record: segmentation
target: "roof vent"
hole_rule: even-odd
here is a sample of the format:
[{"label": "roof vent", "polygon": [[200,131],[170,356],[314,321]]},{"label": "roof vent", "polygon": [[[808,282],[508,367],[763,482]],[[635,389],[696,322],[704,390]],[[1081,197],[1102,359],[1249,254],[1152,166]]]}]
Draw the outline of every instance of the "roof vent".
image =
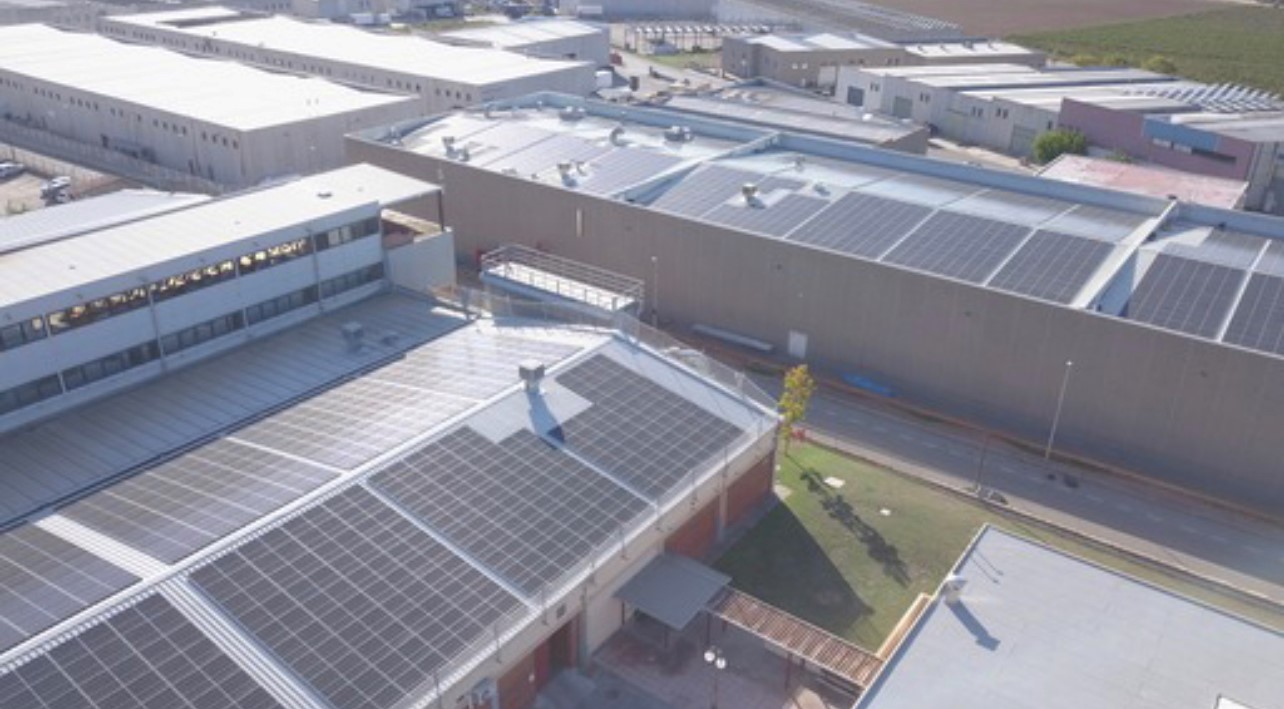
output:
[{"label": "roof vent", "polygon": [[688,142],[692,140],[693,136],[691,129],[687,127],[679,126],[674,125],[664,131],[664,137],[667,141],[674,142]]},{"label": "roof vent", "polygon": [[540,384],[544,377],[545,373],[545,365],[537,360],[527,359],[519,363],[519,376],[524,384],[525,391],[532,394],[539,394]]},{"label": "roof vent", "polygon": [[364,336],[364,327],[360,322],[350,321],[340,326],[340,331],[342,336],[350,351],[359,351],[362,347]]},{"label": "roof vent", "polygon": [[570,161],[562,161],[557,164],[558,171],[564,185],[569,186],[573,186],[576,184],[575,169],[574,163]]},{"label": "roof vent", "polygon": [[759,190],[759,186],[755,183],[744,183],[741,188],[741,193],[746,204],[750,206],[757,206],[759,200],[757,197]]},{"label": "roof vent", "polygon": [[611,143],[616,146],[621,146],[623,143],[623,137],[625,133],[625,127],[622,125],[617,125],[611,130],[609,138]]},{"label": "roof vent", "polygon": [[564,121],[574,122],[583,119],[586,114],[585,110],[580,107],[568,106],[559,111],[559,117]]},{"label": "roof vent", "polygon": [[966,579],[956,574],[951,573],[947,576],[942,585],[942,594],[946,603],[951,605],[955,605],[959,603],[961,599],[961,592],[967,583]]},{"label": "roof vent", "polygon": [[441,137],[441,142],[446,151],[447,156],[454,157],[456,150],[455,148],[456,140],[455,136],[446,135]]}]

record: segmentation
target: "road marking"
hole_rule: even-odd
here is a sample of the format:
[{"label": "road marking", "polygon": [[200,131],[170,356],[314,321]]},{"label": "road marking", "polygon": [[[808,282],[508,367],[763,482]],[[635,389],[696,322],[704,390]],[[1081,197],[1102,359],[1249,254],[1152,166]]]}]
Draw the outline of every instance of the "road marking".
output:
[{"label": "road marking", "polygon": [[999,470],[1009,474],[1015,474],[1018,472],[1009,466],[1003,465],[998,466]]},{"label": "road marking", "polygon": [[884,426],[875,424],[872,427],[874,431],[881,433],[885,433],[889,430]]},{"label": "road marking", "polygon": [[1118,509],[1125,512],[1131,511],[1131,506],[1119,502],[1115,502],[1114,506]]},{"label": "road marking", "polygon": [[1094,502],[1100,503],[1104,502],[1103,498],[1100,496],[1092,493],[1088,493],[1084,495],[1088,499]]},{"label": "road marking", "polygon": [[925,447],[931,449],[935,449],[939,447],[936,443],[929,441],[925,441],[921,444]]},{"label": "road marking", "polygon": [[1193,534],[1197,534],[1199,531],[1189,526],[1184,524],[1180,524],[1179,527],[1182,531]]},{"label": "road marking", "polygon": [[1241,548],[1251,553],[1259,554],[1263,551],[1259,548],[1251,545],[1242,545]]},{"label": "road marking", "polygon": [[1152,512],[1146,512],[1145,516],[1152,521],[1163,521],[1163,516],[1159,515]]},{"label": "road marking", "polygon": [[1220,543],[1227,543],[1228,540],[1223,536],[1215,534],[1209,534],[1208,537],[1213,540]]}]

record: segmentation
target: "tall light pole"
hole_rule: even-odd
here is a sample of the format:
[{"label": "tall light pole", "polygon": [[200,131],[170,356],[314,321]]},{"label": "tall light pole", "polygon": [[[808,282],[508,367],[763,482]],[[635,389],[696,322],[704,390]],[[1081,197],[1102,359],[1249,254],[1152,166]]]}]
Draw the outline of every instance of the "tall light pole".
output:
[{"label": "tall light pole", "polygon": [[1045,451],[1045,460],[1050,460],[1051,453],[1055,438],[1073,364],[1071,360],[1067,360],[1065,366],[1063,377],[1061,384],[1051,428]]},{"label": "tall light pole", "polygon": [[653,327],[658,327],[659,286],[658,275],[658,257],[652,255],[650,259],[653,267],[652,291],[652,321]]},{"label": "tall light pole", "polygon": [[728,665],[721,649],[715,646],[710,646],[705,652],[703,656],[704,661],[712,667],[713,673],[713,696],[711,709],[717,709],[718,705],[719,691],[719,679],[721,672],[725,670]]}]

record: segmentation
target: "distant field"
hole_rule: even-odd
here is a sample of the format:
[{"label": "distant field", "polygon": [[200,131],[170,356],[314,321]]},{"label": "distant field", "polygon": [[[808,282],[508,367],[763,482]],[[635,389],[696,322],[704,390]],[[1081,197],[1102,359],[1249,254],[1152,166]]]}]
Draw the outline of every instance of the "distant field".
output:
[{"label": "distant field", "polygon": [[1128,59],[1130,64],[1139,65],[1152,56],[1163,55],[1175,63],[1178,74],[1184,77],[1213,83],[1230,82],[1248,85],[1284,94],[1284,9],[1240,6],[1193,15],[1072,30],[1017,35],[1010,38],[1019,43],[1044,49],[1066,58],[1079,54],[1105,58],[1113,54]]},{"label": "distant field", "polygon": [[[1015,33],[1048,31],[1178,15],[1204,11],[1227,5],[1214,0],[866,0],[875,4],[958,23],[970,34],[1000,37]],[[814,8],[815,20],[832,21],[838,18],[828,5],[837,0],[735,0],[736,10],[750,14],[740,6],[755,5],[788,13],[792,16],[808,15],[808,7]]]}]

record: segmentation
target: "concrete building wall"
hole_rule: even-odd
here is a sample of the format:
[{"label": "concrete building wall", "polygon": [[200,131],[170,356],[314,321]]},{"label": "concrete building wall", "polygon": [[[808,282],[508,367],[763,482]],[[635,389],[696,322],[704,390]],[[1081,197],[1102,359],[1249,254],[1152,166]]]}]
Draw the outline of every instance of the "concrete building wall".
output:
[{"label": "concrete building wall", "polygon": [[732,73],[743,78],[764,78],[801,88],[832,88],[836,85],[839,67],[847,66],[896,66],[905,63],[908,55],[901,47],[799,51],[785,51],[753,42],[753,37],[729,37],[723,40],[722,66]]},{"label": "concrete building wall", "polygon": [[354,140],[348,156],[443,184],[461,256],[515,241],[645,280],[649,292],[659,293],[661,317],[677,330],[701,322],[772,343],[783,352],[791,330],[808,335],[808,362],[832,371],[859,372],[891,386],[903,397],[1038,440],[1047,436],[1066,360],[1075,362],[1058,434],[1058,447],[1147,474],[1157,479],[1277,515],[1284,506],[1284,474],[1280,473],[1278,431],[1284,430],[1284,360],[1090,312],[1080,311],[884,265],[866,262],[577,193]]}]

